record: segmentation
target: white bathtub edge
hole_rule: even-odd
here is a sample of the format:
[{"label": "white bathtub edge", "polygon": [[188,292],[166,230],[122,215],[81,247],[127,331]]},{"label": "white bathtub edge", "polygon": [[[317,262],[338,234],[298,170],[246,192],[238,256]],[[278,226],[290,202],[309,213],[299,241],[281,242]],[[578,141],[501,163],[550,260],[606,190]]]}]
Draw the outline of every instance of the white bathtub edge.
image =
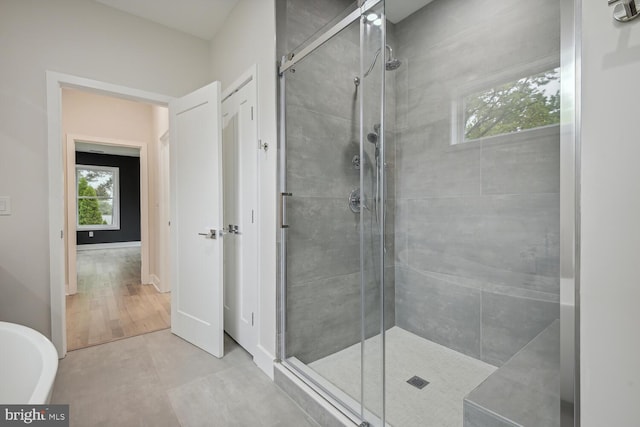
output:
[{"label": "white bathtub edge", "polygon": [[58,353],[51,341],[38,331],[22,325],[0,321],[0,328],[17,333],[27,338],[34,346],[39,351],[42,358],[42,372],[29,400],[26,404],[49,404],[58,367]]}]

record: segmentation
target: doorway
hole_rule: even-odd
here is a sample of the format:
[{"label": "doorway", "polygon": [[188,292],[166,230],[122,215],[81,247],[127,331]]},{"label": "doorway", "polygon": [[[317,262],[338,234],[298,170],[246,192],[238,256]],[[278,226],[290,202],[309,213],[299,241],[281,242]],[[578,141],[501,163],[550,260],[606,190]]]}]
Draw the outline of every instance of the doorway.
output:
[{"label": "doorway", "polygon": [[65,88],[62,92],[62,130],[65,137],[65,146],[66,278],[65,282],[67,350],[73,350],[170,327],[170,287],[168,275],[161,267],[167,251],[168,223],[164,217],[164,204],[168,199],[168,188],[163,184],[168,173],[168,158],[162,155],[163,137],[168,131],[168,113],[166,109],[146,103]]},{"label": "doorway", "polygon": [[[74,350],[171,327],[170,294],[161,292],[149,278],[149,263],[155,272],[158,264],[149,254],[149,248],[158,248],[157,240],[147,238],[142,242],[141,228],[147,228],[153,215],[141,205],[149,199],[149,193],[156,193],[155,184],[142,184],[140,162],[147,162],[147,155],[141,156],[141,148],[124,145],[96,144],[80,141],[74,136],[68,139],[69,161],[67,165],[68,189],[67,199],[68,223],[69,249],[67,259],[69,274],[66,310],[67,350]],[[69,104],[63,101],[63,108]]]},{"label": "doorway", "polygon": [[[63,152],[61,109],[62,88],[73,88],[92,93],[112,96],[117,98],[152,104],[155,107],[167,107],[172,101],[176,101],[175,106],[183,104],[187,97],[176,99],[166,96],[106,83],[53,72],[47,72],[47,107],[50,119],[48,128],[49,156],[50,255],[52,340],[61,358],[65,356],[67,350],[66,321],[65,264],[66,240],[64,201],[64,157],[58,154]],[[177,222],[168,220],[177,218],[174,205],[169,213],[169,190],[172,194],[171,203],[177,200],[175,175],[172,171],[170,182],[167,176],[161,182],[164,196],[157,198],[155,207],[161,206],[156,224],[174,231],[171,236],[160,234],[156,237],[165,242],[164,248],[175,248],[170,258],[167,252],[150,256],[160,259],[159,265],[160,276],[169,276],[174,298],[179,292],[178,274],[176,277],[176,253],[180,249],[175,242],[178,226]],[[255,280],[252,291],[246,294],[255,300],[249,316],[254,333],[254,343],[258,342],[259,316],[257,305],[259,290],[257,268],[259,257],[257,252],[260,221],[260,215],[257,209],[257,178],[254,178],[254,207],[249,215],[255,228],[254,239],[254,255],[240,267],[242,271],[249,271]],[[256,98],[256,66],[244,74],[221,95],[219,85],[211,85],[193,93],[199,95],[207,93],[213,93],[213,105],[217,104],[220,108],[216,114],[221,122],[221,100],[228,98],[249,82],[253,82],[254,102]],[[149,168],[159,168],[158,163],[168,163],[171,150],[171,161],[174,162],[173,150],[178,146],[183,146],[179,141],[180,132],[173,133],[179,123],[172,116],[172,133],[169,141],[168,131],[159,136],[161,143],[160,155],[154,160],[149,161]],[[208,307],[215,311],[220,310],[220,329],[215,331],[216,337],[223,332],[222,308],[223,302],[221,298],[207,303],[221,306]],[[257,177],[257,153],[262,149],[267,149],[258,144],[257,133],[253,134],[255,167],[254,176]],[[152,268],[148,280],[159,288],[165,285],[168,281],[156,276]],[[172,331],[186,340],[198,345],[185,334],[175,329],[175,317],[172,322]],[[248,109],[252,121],[258,122],[258,113],[255,107]],[[210,225],[220,231],[228,230],[228,225],[224,226],[216,220]],[[211,234],[215,237],[214,229],[206,229],[205,242]],[[240,307],[247,308],[246,299],[240,298]],[[255,344],[249,353],[255,354],[253,350],[261,348]],[[175,299],[170,308],[176,309]],[[239,233],[236,237],[241,235],[242,231],[238,227]],[[144,254],[141,263],[144,265]],[[189,108],[189,112],[197,111]],[[240,222],[232,225],[240,226]],[[149,234],[153,238],[155,233]]]}]

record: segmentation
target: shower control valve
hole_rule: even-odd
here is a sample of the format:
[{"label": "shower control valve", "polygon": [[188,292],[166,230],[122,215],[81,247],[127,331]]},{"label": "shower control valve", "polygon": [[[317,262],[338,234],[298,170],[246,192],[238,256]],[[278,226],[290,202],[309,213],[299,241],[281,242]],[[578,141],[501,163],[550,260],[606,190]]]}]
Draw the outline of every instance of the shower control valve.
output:
[{"label": "shower control valve", "polygon": [[356,154],[352,159],[352,164],[355,170],[360,170],[360,166],[361,164],[360,160],[360,156]]},{"label": "shower control valve", "polygon": [[353,213],[360,213],[362,207],[369,210],[365,203],[364,196],[361,196],[360,188],[355,188],[357,189],[352,190],[348,198],[348,205],[350,209]]}]

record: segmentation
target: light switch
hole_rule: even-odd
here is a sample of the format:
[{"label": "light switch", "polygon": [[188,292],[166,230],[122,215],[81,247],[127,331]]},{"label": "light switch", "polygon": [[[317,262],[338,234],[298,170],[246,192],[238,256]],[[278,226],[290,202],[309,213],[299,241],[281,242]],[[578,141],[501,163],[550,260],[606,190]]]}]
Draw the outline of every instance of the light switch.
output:
[{"label": "light switch", "polygon": [[11,215],[11,200],[9,196],[0,196],[0,215]]}]

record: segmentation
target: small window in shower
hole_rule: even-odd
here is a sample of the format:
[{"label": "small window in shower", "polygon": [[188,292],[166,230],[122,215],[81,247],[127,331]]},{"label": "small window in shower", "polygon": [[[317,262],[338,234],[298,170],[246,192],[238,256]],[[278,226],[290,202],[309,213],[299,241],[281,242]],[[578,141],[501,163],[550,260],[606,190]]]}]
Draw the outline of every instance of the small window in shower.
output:
[{"label": "small window in shower", "polygon": [[458,99],[458,106],[455,113],[457,117],[457,137],[453,143],[468,142],[484,138],[515,133],[560,123],[560,68],[555,68],[550,70],[521,78],[470,93],[468,92]]}]

